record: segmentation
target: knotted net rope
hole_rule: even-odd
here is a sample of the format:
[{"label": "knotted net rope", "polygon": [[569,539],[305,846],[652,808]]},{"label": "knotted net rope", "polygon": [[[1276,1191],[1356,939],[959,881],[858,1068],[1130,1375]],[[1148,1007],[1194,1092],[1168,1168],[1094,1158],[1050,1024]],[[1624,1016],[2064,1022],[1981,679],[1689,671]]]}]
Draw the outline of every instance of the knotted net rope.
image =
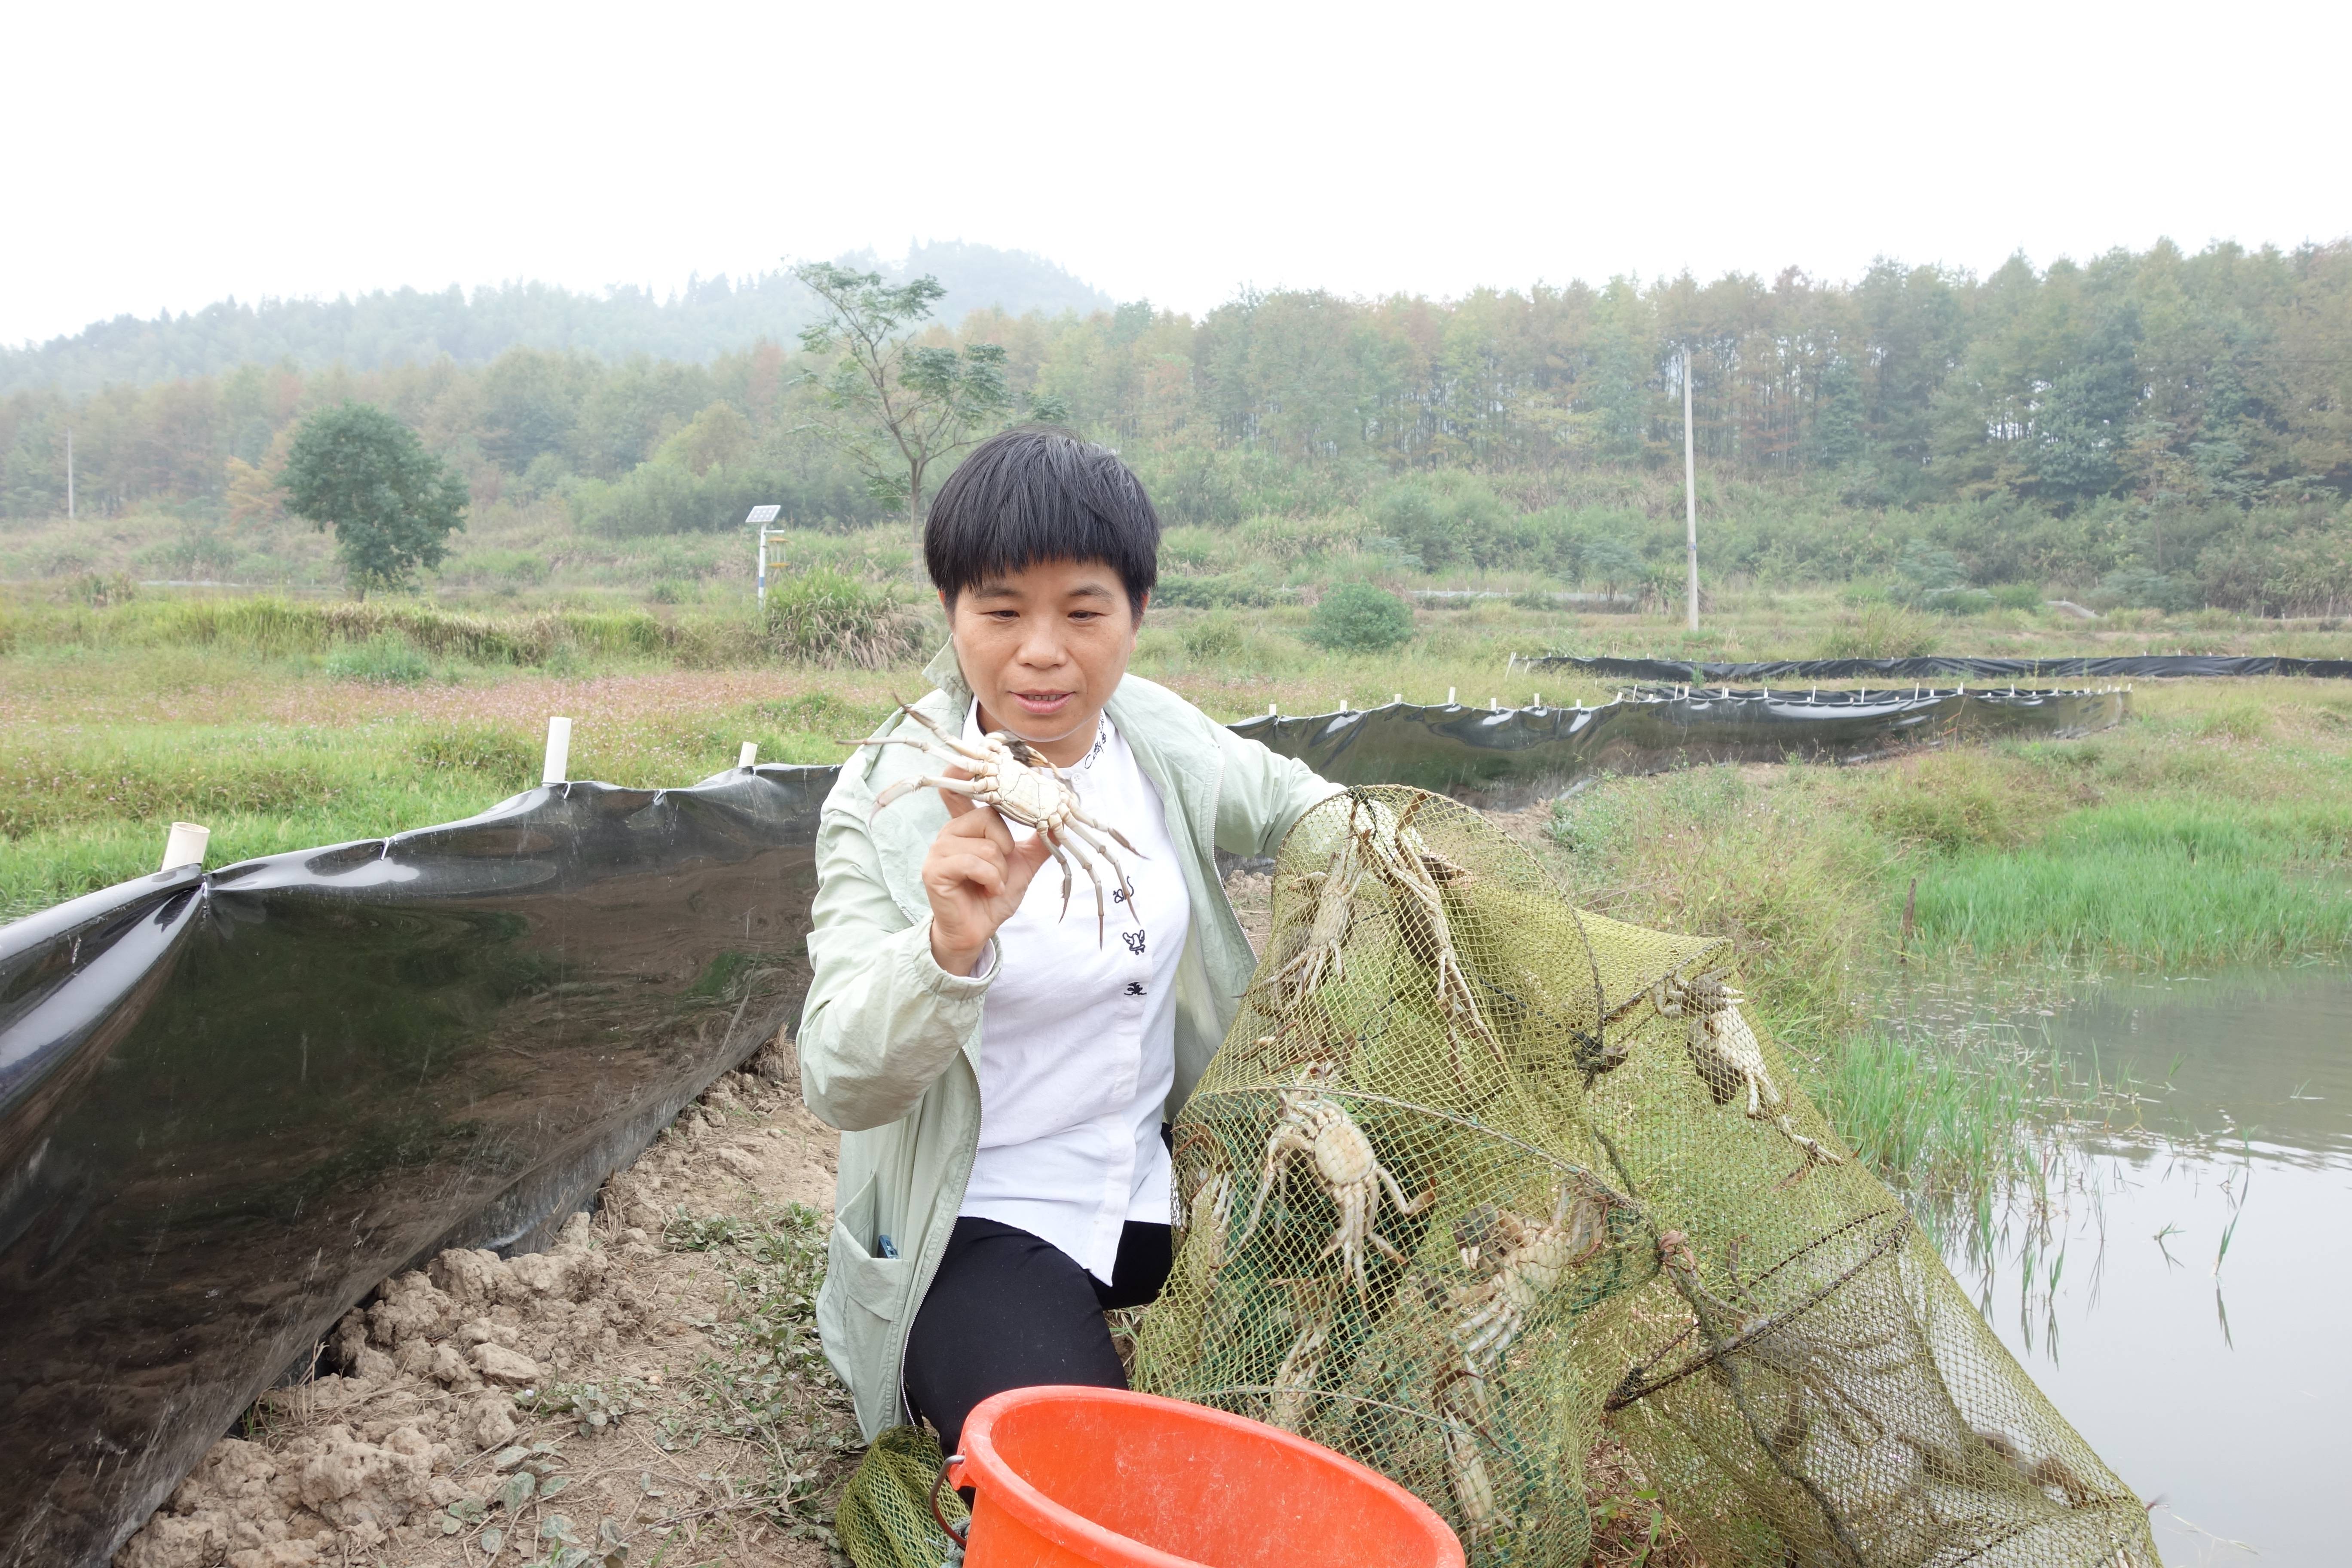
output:
[{"label": "knotted net rope", "polygon": [[1276,858],[1272,935],[1234,1028],[1173,1131],[1181,1244],[1169,1286],[1138,1333],[1135,1385],[1263,1419],[1321,1442],[1391,1476],[1446,1516],[1478,1564],[1580,1564],[1591,1545],[1583,1467],[1605,1420],[1710,1563],[1891,1568],[1929,1564],[2155,1564],[2143,1506],[2075,1435],[1990,1331],[1894,1194],[1851,1156],[1741,1005],[1723,942],[1648,931],[1574,910],[1523,847],[1468,808],[1409,788],[1368,788],[1332,798],[1299,822]]}]

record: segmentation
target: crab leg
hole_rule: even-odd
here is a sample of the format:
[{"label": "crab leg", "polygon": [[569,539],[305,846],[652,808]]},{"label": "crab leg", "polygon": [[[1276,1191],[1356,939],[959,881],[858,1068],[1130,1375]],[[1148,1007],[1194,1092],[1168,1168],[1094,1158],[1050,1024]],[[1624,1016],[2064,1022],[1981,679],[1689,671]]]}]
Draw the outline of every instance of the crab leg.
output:
[{"label": "crab leg", "polygon": [[983,799],[993,793],[993,786],[982,780],[953,780],[927,775],[903,779],[887,787],[877,795],[872,813],[877,814],[889,804],[924,788],[934,788],[956,794],[970,798]]},{"label": "crab leg", "polygon": [[[1065,825],[1066,828],[1098,852],[1108,861],[1118,878],[1119,887],[1132,906],[1133,891],[1123,868],[1102,838],[1097,837],[1090,825],[1077,818],[1074,814]],[[1128,841],[1115,830],[1105,829],[1123,846]],[[1141,854],[1127,845],[1131,853]]]},{"label": "crab leg", "polygon": [[1140,858],[1148,858],[1116,828],[1097,822],[1073,810],[1071,816],[1073,821],[1087,828],[1106,834],[1121,847]]},{"label": "crab leg", "polygon": [[[947,735],[931,726],[938,738],[937,746],[945,746],[957,756],[976,763],[987,763],[990,759],[986,752]],[[847,742],[852,745],[878,747],[898,744],[936,752],[937,748],[933,742],[909,736],[891,736],[879,738],[869,738]],[[912,715],[929,726],[930,721],[918,713]]]},{"label": "crab leg", "polygon": [[1066,847],[1093,882],[1097,892],[1098,924],[1098,947],[1104,944],[1107,930],[1107,897],[1105,886],[1095,863],[1076,839],[1064,837],[1061,830],[1047,830],[1053,841]]},{"label": "crab leg", "polygon": [[1261,1184],[1239,1235],[1231,1245],[1236,1251],[1253,1236],[1263,1213],[1265,1204],[1273,1192],[1278,1177],[1283,1178],[1286,1190],[1287,1157],[1294,1147],[1311,1154],[1311,1145],[1293,1143],[1285,1131],[1277,1135],[1269,1147]]},{"label": "crab leg", "polygon": [[1045,834],[1045,838],[1054,858],[1060,866],[1062,874],[1061,910],[1057,919],[1066,919],[1074,882],[1072,866],[1058,838],[1051,834]]},{"label": "crab leg", "polygon": [[[984,762],[990,760],[990,755],[985,750],[974,747],[959,737],[951,735],[927,715],[902,702],[899,706],[902,712],[926,729],[942,743],[956,752],[971,760]],[[925,743],[909,738],[896,742],[920,745]],[[892,739],[866,743],[884,744],[893,743]]]}]

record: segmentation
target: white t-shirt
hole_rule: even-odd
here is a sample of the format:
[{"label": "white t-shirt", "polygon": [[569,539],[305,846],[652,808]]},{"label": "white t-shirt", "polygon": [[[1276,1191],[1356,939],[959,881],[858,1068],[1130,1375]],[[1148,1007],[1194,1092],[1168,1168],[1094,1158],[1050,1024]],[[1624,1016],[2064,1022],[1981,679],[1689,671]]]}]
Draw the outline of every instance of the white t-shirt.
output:
[{"label": "white t-shirt", "polygon": [[[1019,909],[995,933],[997,973],[984,999],[979,1078],[982,1107],[978,1150],[960,1214],[992,1219],[1041,1237],[1108,1283],[1124,1225],[1130,1219],[1169,1223],[1171,1166],[1159,1128],[1173,1081],[1174,980],[1188,931],[1190,902],[1160,797],[1107,716],[1087,757],[1063,772],[1092,820],[1118,828],[1141,855],[1114,847],[1135,892],[1132,908],[1121,894],[1115,871],[1094,850],[1108,917],[1098,946],[1094,887],[1071,852],[1074,879],[1066,917],[1063,917],[1060,867],[1051,859],[1036,873]],[[976,701],[965,720],[965,739],[981,738]],[[1015,825],[1016,843],[1034,836]]]}]

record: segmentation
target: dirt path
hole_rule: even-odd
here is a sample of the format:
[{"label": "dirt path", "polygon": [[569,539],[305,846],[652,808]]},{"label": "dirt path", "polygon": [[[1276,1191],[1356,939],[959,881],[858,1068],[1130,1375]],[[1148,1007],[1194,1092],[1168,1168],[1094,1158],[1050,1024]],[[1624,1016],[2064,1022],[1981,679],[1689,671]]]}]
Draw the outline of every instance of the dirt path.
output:
[{"label": "dirt path", "polygon": [[452,1251],[388,1282],[329,1336],[317,1379],[266,1395],[238,1436],[223,1439],[115,1560],[120,1568],[282,1568],[620,1563],[819,1567],[828,1562],[830,1497],[856,1451],[859,1435],[816,1345],[812,1310],[823,1263],[837,1135],[801,1107],[790,1059],[772,1046],[747,1072],[727,1075],[607,1187],[599,1215],[575,1216],[551,1251],[501,1260],[489,1252]]}]

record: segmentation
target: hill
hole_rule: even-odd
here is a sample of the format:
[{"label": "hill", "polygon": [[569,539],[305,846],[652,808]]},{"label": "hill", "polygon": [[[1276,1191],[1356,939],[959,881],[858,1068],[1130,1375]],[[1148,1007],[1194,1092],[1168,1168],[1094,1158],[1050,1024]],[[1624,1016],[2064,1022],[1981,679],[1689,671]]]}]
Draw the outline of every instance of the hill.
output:
[{"label": "hill", "polygon": [[[0,350],[0,394],[47,391],[81,396],[110,384],[137,386],[217,374],[250,363],[377,370],[449,358],[463,365],[483,364],[513,347],[583,352],[613,363],[640,355],[703,364],[762,338],[787,343],[814,313],[813,299],[788,273],[779,270],[741,279],[694,279],[665,298],[635,286],[614,286],[599,296],[528,281],[430,292],[409,289],[322,300],[225,300],[183,316],[119,317],[41,344]],[[943,242],[911,247],[903,262],[886,265],[869,252],[841,258],[898,279],[929,273],[949,289],[939,316],[951,323],[974,310],[995,309],[1013,316],[1108,310],[1114,300],[1043,257],[982,245]]]}]

